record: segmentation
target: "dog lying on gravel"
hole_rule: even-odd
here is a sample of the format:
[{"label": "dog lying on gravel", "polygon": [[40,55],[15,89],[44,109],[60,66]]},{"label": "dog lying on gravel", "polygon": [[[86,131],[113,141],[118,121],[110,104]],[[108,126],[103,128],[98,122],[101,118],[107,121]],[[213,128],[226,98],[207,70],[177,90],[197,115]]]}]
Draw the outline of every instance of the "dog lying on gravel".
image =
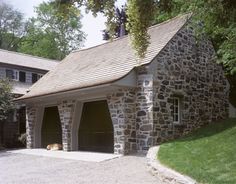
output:
[{"label": "dog lying on gravel", "polygon": [[62,150],[62,144],[61,144],[53,143],[55,144],[50,144],[47,146],[47,150],[51,150],[54,151],[58,150]]}]

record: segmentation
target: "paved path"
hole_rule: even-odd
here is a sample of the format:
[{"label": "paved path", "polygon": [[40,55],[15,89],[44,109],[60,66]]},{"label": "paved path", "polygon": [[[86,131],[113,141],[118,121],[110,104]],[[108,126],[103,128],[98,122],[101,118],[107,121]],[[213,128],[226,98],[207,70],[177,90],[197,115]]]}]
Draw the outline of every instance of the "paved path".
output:
[{"label": "paved path", "polygon": [[62,151],[49,151],[45,149],[19,149],[17,150],[11,150],[6,152],[11,153],[18,153],[32,155],[49,157],[56,158],[61,158],[74,160],[83,161],[100,162],[104,161],[109,160],[120,157],[122,155],[120,155],[105,153],[88,152],[82,151],[72,151],[68,152]]},{"label": "paved path", "polygon": [[0,184],[42,184],[46,183],[49,184],[53,183],[58,184],[75,184],[73,183],[82,184],[161,184],[159,180],[154,176],[151,175],[147,170],[146,161],[146,157],[130,156],[121,157],[115,159],[97,163],[98,162],[92,162],[78,161],[72,160],[29,155],[3,152],[0,152]]}]

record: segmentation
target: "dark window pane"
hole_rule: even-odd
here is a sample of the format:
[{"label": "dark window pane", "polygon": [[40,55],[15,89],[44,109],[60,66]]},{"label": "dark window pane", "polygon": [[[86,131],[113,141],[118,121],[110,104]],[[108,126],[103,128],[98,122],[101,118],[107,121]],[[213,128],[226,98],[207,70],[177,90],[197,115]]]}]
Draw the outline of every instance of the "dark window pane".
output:
[{"label": "dark window pane", "polygon": [[6,77],[10,79],[13,79],[14,78],[13,74],[13,70],[6,69]]},{"label": "dark window pane", "polygon": [[37,82],[38,78],[38,74],[34,73],[32,73],[32,83],[33,83]]},{"label": "dark window pane", "polygon": [[174,121],[178,122],[178,115],[175,115]]},{"label": "dark window pane", "polygon": [[26,80],[26,73],[22,71],[20,71],[19,74],[19,81],[21,82],[25,82]]},{"label": "dark window pane", "polygon": [[175,106],[175,111],[173,112],[178,113],[178,106]]},{"label": "dark window pane", "polygon": [[178,99],[175,99],[175,105],[178,105]]}]

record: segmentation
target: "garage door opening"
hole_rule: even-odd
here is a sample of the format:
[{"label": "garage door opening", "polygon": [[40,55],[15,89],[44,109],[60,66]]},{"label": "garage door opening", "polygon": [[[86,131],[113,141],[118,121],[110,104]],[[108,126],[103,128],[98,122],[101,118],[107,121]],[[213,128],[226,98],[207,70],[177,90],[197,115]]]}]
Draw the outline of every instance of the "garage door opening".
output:
[{"label": "garage door opening", "polygon": [[84,151],[104,152],[107,153],[114,153],[114,137],[112,120],[111,119],[109,109],[106,101],[104,100],[102,101],[97,101],[84,103],[82,113],[78,135],[79,150]]},{"label": "garage door opening", "polygon": [[46,148],[48,144],[53,144],[55,143],[62,144],[62,132],[60,120],[58,109],[56,106],[52,106],[54,107],[48,107],[44,109],[44,113],[42,126],[41,131],[41,144],[42,148]]}]

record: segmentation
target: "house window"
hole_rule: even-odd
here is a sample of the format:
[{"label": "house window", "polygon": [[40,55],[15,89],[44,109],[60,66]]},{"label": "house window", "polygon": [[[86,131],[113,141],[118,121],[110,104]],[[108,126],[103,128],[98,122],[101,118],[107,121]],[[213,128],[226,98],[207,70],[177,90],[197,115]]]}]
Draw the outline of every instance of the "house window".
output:
[{"label": "house window", "polygon": [[7,69],[6,70],[6,77],[10,79],[18,81],[19,79],[19,72],[17,70]]},{"label": "house window", "polygon": [[32,83],[34,83],[38,81],[43,75],[41,74],[32,73]]},{"label": "house window", "polygon": [[180,99],[176,97],[172,100],[174,100],[173,107],[173,115],[174,123],[180,123]]},{"label": "house window", "polygon": [[19,81],[22,82],[26,82],[26,73],[22,71],[20,71],[19,74]]},{"label": "house window", "polygon": [[35,83],[38,79],[38,75],[36,73],[32,73],[32,83]]}]

